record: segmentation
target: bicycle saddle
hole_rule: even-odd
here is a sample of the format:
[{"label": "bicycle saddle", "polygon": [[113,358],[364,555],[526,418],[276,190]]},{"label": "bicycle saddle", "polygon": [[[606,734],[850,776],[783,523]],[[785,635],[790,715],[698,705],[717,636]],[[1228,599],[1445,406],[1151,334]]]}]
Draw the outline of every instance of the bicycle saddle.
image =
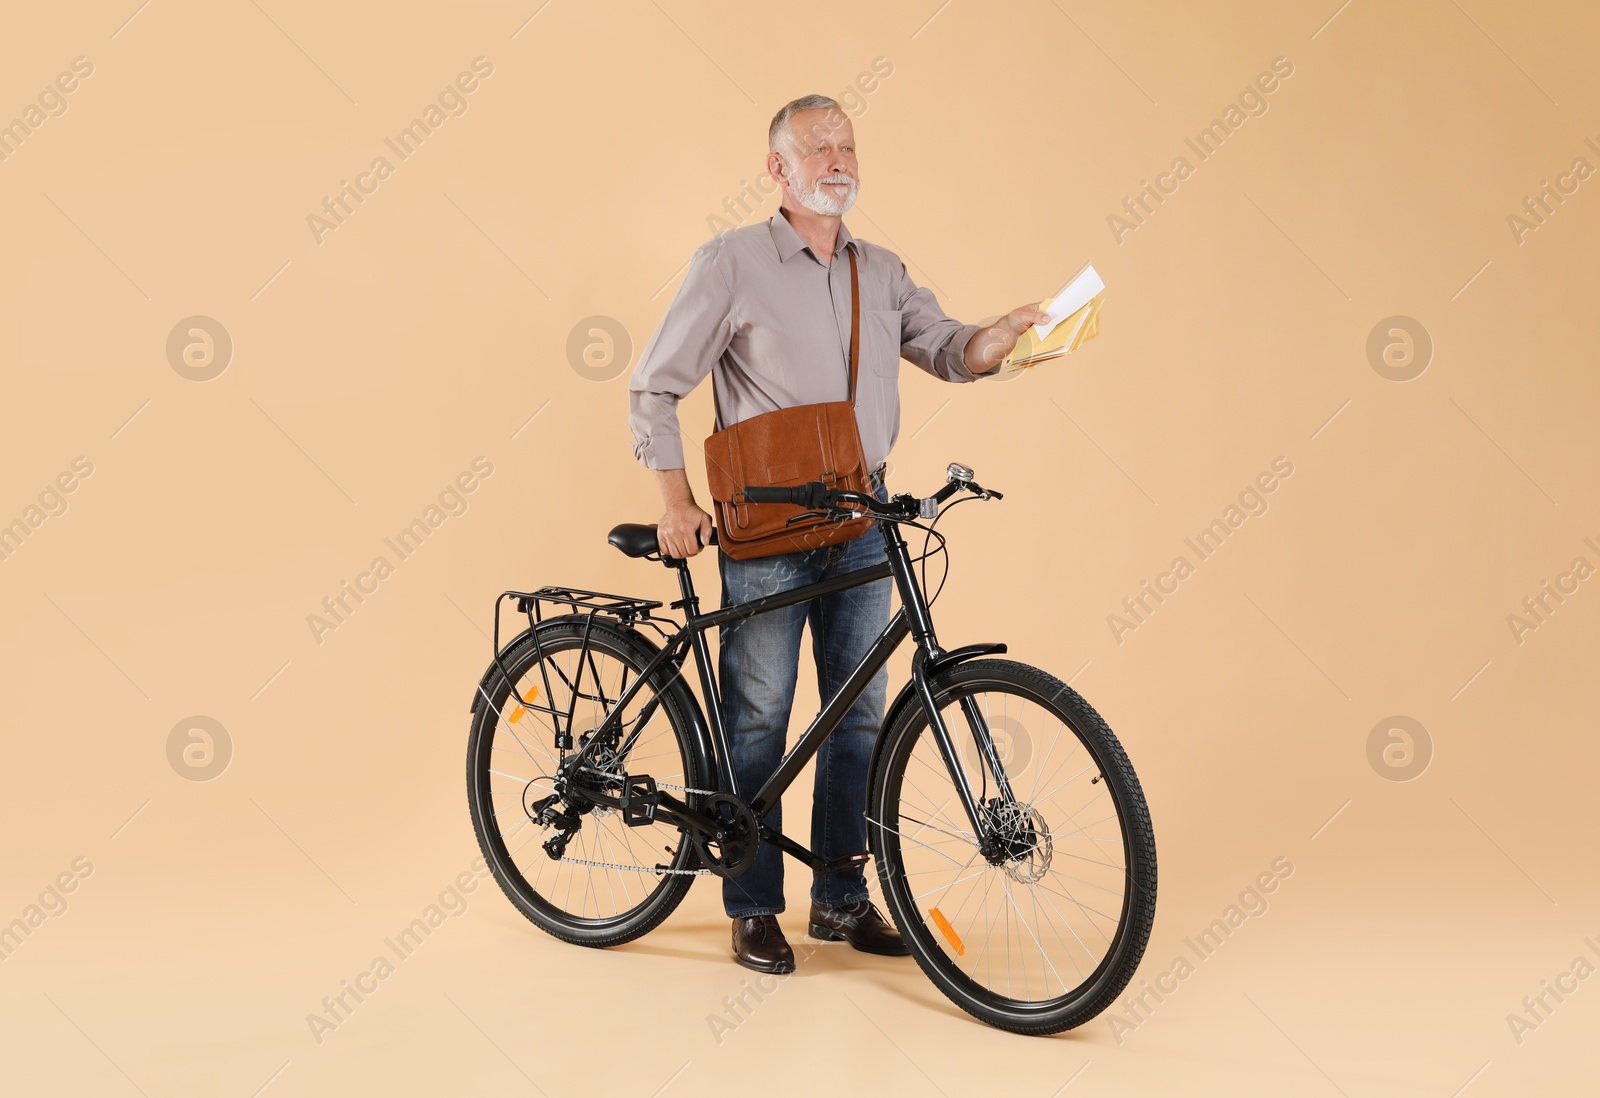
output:
[{"label": "bicycle saddle", "polygon": [[624,523],[613,527],[608,536],[608,542],[629,557],[634,558],[642,557],[658,552],[657,524],[647,524]]},{"label": "bicycle saddle", "polygon": [[[645,557],[659,552],[657,537],[657,524],[644,524],[624,523],[613,527],[608,536],[608,542],[629,557],[634,558]],[[713,545],[719,543],[714,529],[708,544]]]}]

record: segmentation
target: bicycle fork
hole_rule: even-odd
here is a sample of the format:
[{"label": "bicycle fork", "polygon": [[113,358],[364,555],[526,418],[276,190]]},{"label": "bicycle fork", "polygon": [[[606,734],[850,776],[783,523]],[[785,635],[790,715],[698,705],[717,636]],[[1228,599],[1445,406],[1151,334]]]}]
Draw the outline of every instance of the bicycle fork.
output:
[{"label": "bicycle fork", "polygon": [[[923,656],[920,650],[913,660],[913,676],[918,698],[928,716],[930,730],[951,777],[958,798],[971,824],[981,852],[987,857],[993,857],[992,829],[988,826],[985,807],[974,790],[961,759],[954,735],[935,704]],[[960,705],[978,754],[980,768],[986,766],[994,778],[999,801],[1004,804],[1015,804],[1015,798],[986,721],[972,697],[960,699]]]},{"label": "bicycle fork", "polygon": [[[972,645],[946,652],[938,644],[925,599],[912,577],[910,557],[898,529],[888,524],[883,530],[902,602],[917,649],[912,658],[912,674],[916,696],[927,716],[931,731],[983,854],[992,860],[997,856],[983,805],[969,780],[953,735],[936,705],[930,680],[941,669],[977,655],[1007,651],[1004,643]],[[1016,801],[987,723],[974,700],[968,695],[959,702],[978,754],[980,768],[986,765],[994,777],[1000,803],[1011,805]]]}]

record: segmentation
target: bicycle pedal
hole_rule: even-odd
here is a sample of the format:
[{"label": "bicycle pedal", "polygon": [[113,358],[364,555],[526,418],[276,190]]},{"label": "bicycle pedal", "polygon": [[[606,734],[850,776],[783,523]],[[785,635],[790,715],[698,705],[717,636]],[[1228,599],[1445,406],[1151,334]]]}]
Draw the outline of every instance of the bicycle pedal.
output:
[{"label": "bicycle pedal", "polygon": [[624,823],[628,826],[642,826],[653,823],[658,797],[656,781],[648,775],[626,777],[619,798],[619,807]]},{"label": "bicycle pedal", "polygon": [[871,855],[867,852],[862,852],[827,861],[820,868],[820,873],[829,874],[865,865],[870,859]]}]

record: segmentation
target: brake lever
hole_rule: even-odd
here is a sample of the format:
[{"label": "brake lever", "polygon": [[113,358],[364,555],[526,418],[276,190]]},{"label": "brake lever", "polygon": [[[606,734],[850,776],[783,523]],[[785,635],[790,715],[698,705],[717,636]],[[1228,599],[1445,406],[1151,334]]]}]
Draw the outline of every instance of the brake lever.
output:
[{"label": "brake lever", "polygon": [[811,516],[821,517],[834,522],[856,520],[871,517],[867,512],[845,507],[837,507],[823,510],[808,512],[796,518],[801,518]]},{"label": "brake lever", "polygon": [[814,518],[822,518],[831,521],[838,521],[862,517],[862,512],[840,508],[829,510],[812,510],[806,511],[787,519],[785,525],[790,525],[803,520]]},{"label": "brake lever", "polygon": [[[936,518],[940,512],[941,495],[937,494],[917,501],[919,509],[919,517],[925,519]],[[961,485],[983,500],[1004,498],[1003,494],[997,490],[987,490],[972,481],[964,481]]]}]

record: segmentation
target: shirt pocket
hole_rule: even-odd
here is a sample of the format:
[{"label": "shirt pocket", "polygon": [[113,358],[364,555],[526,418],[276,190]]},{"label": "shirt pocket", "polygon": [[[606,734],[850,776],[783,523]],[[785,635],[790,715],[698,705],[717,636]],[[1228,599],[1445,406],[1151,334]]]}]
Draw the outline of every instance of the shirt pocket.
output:
[{"label": "shirt pocket", "polygon": [[902,315],[899,309],[863,309],[861,314],[862,326],[860,355],[862,374],[870,372],[880,377],[899,377]]}]

